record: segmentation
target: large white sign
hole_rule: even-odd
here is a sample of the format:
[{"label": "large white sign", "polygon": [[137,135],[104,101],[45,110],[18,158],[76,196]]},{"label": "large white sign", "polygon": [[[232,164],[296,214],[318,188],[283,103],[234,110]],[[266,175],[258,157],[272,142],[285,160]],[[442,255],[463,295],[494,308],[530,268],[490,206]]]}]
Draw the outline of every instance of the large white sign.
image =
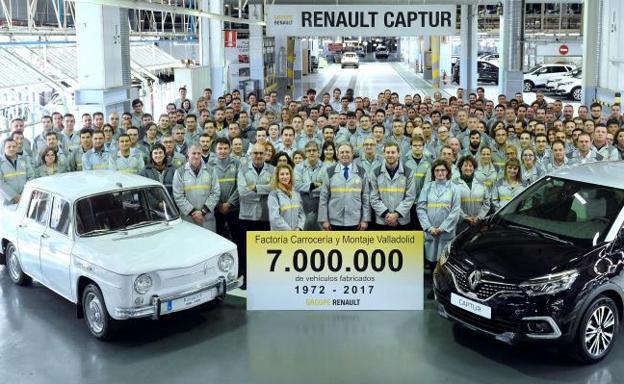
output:
[{"label": "large white sign", "polygon": [[414,231],[326,231],[320,232],[312,231],[274,232],[248,232],[247,237],[247,296],[247,310],[423,310],[423,233]]},{"label": "large white sign", "polygon": [[415,4],[398,6],[384,5],[362,5],[357,7],[365,10],[355,10],[353,5],[334,6],[330,5],[317,6],[307,5],[267,5],[266,16],[266,31],[268,36],[293,36],[297,37],[314,36],[396,36],[449,35],[456,35],[456,5],[432,5],[428,6]]}]

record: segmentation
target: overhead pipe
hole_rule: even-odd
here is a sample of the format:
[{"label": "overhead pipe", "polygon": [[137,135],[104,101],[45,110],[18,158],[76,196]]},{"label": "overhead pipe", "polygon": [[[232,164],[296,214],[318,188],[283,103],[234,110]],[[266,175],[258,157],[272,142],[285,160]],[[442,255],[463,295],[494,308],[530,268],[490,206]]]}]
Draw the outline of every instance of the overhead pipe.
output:
[{"label": "overhead pipe", "polygon": [[183,15],[192,16],[203,17],[216,20],[244,24],[260,26],[266,26],[265,22],[261,20],[249,19],[242,19],[234,17],[226,16],[217,13],[198,10],[163,4],[149,3],[137,0],[66,0],[77,3],[85,3],[122,8],[135,9],[164,12]]}]

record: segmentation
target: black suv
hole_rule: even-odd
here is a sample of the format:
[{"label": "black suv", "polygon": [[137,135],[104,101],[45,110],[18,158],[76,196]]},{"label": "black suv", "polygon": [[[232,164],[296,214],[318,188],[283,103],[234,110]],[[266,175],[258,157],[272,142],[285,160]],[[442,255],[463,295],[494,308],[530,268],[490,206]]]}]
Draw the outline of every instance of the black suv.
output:
[{"label": "black suv", "polygon": [[581,361],[591,363],[601,360],[609,353],[617,336],[624,305],[624,232],[621,228],[624,221],[624,181],[615,176],[624,173],[623,162],[604,162],[577,166],[543,177],[482,223],[459,234],[445,249],[434,271],[434,290],[440,316],[509,344],[521,341],[545,341],[573,345],[569,350]]}]

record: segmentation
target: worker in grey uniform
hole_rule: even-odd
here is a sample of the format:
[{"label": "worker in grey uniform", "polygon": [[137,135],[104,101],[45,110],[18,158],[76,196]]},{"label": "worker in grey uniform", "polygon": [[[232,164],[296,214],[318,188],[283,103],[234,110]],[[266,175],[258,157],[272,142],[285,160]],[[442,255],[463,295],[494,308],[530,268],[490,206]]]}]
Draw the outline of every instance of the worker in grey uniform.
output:
[{"label": "worker in grey uniform", "polygon": [[127,134],[121,134],[118,139],[119,151],[115,154],[111,154],[109,158],[109,169],[124,173],[139,174],[144,167],[144,163],[142,155],[137,151],[131,151],[131,137]]},{"label": "worker in grey uniform", "polygon": [[[246,239],[248,231],[266,231],[270,230],[267,199],[271,188],[271,180],[273,176],[274,167],[264,161],[265,151],[265,145],[256,142],[251,148],[251,159],[246,166],[239,169],[237,180],[237,185],[240,205],[239,214],[243,238],[239,248],[239,276],[246,276],[246,258],[247,254]],[[246,289],[246,280],[242,287]]]},{"label": "worker in grey uniform", "polygon": [[14,140],[9,138],[4,141],[4,156],[0,158],[0,192],[4,205],[13,204],[18,203],[21,197],[22,192],[26,182],[34,177],[34,172],[30,163],[22,159],[17,153],[17,144]]},{"label": "worker in grey uniform", "polygon": [[215,210],[215,214],[217,233],[224,236],[226,224],[232,240],[237,244],[241,241],[240,234],[239,211],[239,197],[236,180],[239,168],[239,162],[230,155],[231,149],[230,140],[222,136],[215,139],[216,145],[216,155],[212,164],[220,187],[220,196],[219,201]]},{"label": "worker in grey uniform", "polygon": [[371,219],[370,196],[369,185],[365,170],[353,163],[353,149],[350,143],[341,143],[338,148],[339,164],[328,166],[323,170],[321,191],[319,201],[318,220],[324,230],[366,230]]},{"label": "worker in grey uniform", "polygon": [[189,150],[188,155],[188,162],[182,167],[176,170],[172,184],[174,200],[185,220],[204,227],[216,233],[216,224],[214,216],[214,211],[220,196],[220,189],[217,176],[213,170],[206,167],[202,161],[201,156],[201,148],[197,145],[192,145]]},{"label": "worker in grey uniform", "polygon": [[410,212],[416,198],[415,191],[415,181],[410,168],[404,166],[400,160],[400,153],[399,144],[392,142],[386,142],[384,150],[385,162],[375,167],[369,175],[370,179],[370,201],[371,207],[375,214],[374,229],[381,230],[407,230],[411,219]]},{"label": "worker in grey uniform", "polygon": [[305,224],[306,218],[300,194],[293,188],[294,170],[287,164],[278,164],[275,170],[275,176],[272,183],[273,188],[269,194],[267,203],[268,205],[270,228],[272,230],[283,231],[302,230]]},{"label": "worker in grey uniform", "polygon": [[319,230],[320,228],[318,221],[318,211],[320,192],[322,184],[321,175],[321,171],[324,167],[323,163],[319,160],[319,147],[316,141],[310,141],[305,146],[306,160],[295,167],[294,188],[300,194],[306,219],[303,230]]},{"label": "worker in grey uniform", "polygon": [[354,164],[362,167],[366,172],[368,176],[372,170],[384,162],[384,158],[376,152],[376,143],[373,137],[369,136],[370,137],[365,138],[362,145],[362,149],[360,157],[359,157],[354,160]]},{"label": "worker in grey uniform", "polygon": [[461,197],[456,187],[451,181],[451,168],[448,162],[439,158],[431,164],[431,182],[425,184],[418,199],[417,213],[425,235],[425,259],[431,269],[438,260],[444,248],[455,236],[457,223],[460,217],[461,207]]},{"label": "worker in grey uniform", "polygon": [[[112,155],[105,147],[105,143],[104,132],[97,130],[99,131],[93,133],[93,146],[82,155],[82,170],[105,170],[110,169],[110,162]],[[81,130],[81,137],[86,134],[85,130],[91,130],[87,128]],[[129,147],[129,138],[127,138],[128,144]]]},{"label": "worker in grey uniform", "polygon": [[460,219],[457,226],[457,234],[469,227],[477,225],[486,217],[489,212],[491,204],[491,198],[490,189],[475,178],[475,171],[478,166],[477,160],[470,154],[461,158],[458,163],[458,167],[461,175],[459,179],[454,180],[455,185],[458,190],[460,195],[461,205]]},{"label": "worker in grey uniform", "polygon": [[80,141],[79,145],[72,148],[70,153],[69,160],[69,170],[74,171],[83,171],[82,161],[83,155],[91,149],[93,148],[93,131],[87,128],[85,129],[81,129],[79,133],[73,135],[79,137]]},{"label": "worker in grey uniform", "polygon": [[415,191],[415,199],[414,204],[410,213],[412,229],[417,230],[422,230],[416,211],[417,202],[423,187],[425,185],[427,178],[430,174],[430,169],[432,161],[425,153],[425,139],[421,136],[414,136],[411,140],[411,152],[404,157],[404,165],[412,170],[412,175],[414,179]]}]

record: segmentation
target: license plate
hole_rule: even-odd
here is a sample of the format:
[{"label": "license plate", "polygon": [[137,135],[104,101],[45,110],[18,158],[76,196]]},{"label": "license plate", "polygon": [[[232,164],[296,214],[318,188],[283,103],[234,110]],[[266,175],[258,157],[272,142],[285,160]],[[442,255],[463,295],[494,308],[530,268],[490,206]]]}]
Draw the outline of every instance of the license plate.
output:
[{"label": "license plate", "polygon": [[183,310],[194,307],[207,302],[215,298],[216,296],[216,288],[211,289],[207,290],[172,300],[161,302],[160,314],[166,314],[171,313]]},{"label": "license plate", "polygon": [[464,297],[453,293],[451,293],[451,304],[472,313],[487,319],[491,319],[491,308],[487,306]]}]

